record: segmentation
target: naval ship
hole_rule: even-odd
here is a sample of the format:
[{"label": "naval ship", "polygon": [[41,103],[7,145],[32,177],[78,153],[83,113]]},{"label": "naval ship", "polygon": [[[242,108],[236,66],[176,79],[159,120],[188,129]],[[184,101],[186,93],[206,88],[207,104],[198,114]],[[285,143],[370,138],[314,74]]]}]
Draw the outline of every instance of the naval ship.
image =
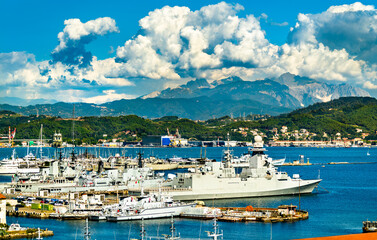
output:
[{"label": "naval ship", "polygon": [[250,197],[275,196],[312,193],[312,192],[322,179],[308,180],[302,180],[298,174],[294,174],[292,178],[285,172],[281,172],[271,163],[271,159],[265,154],[266,150],[263,146],[263,142],[262,137],[256,136],[248,166],[244,167],[238,175],[235,168],[231,165],[231,156],[230,151],[226,152],[225,161],[221,162],[207,162],[203,167],[197,168],[193,172],[187,173],[178,173],[176,178],[171,181],[168,186],[166,184],[163,190],[165,194],[172,196],[174,200],[198,200],[213,199],[236,198]]}]

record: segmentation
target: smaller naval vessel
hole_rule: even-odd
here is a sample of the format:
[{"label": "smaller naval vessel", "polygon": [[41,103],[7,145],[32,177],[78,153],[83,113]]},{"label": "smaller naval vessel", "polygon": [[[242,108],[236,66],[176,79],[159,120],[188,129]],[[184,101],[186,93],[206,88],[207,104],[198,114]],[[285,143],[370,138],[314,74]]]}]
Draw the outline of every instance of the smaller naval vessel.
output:
[{"label": "smaller naval vessel", "polygon": [[251,156],[247,166],[243,167],[241,173],[237,174],[236,169],[232,166],[231,161],[232,157],[229,150],[225,152],[225,157],[223,162],[208,162],[202,167],[197,167],[189,173],[178,173],[176,178],[173,179],[169,184],[165,185],[163,190],[165,194],[172,196],[174,200],[196,200],[252,197],[275,196],[312,193],[312,192],[322,179],[306,180],[301,179],[299,175],[295,173],[292,178],[285,172],[278,171],[271,161],[267,154],[265,154],[266,150],[263,145],[262,137],[256,136]]}]

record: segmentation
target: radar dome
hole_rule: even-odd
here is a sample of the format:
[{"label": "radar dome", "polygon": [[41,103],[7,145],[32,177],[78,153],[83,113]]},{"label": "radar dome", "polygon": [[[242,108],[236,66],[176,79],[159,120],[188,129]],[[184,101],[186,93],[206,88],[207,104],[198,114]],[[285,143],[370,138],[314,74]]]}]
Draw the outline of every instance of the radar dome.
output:
[{"label": "radar dome", "polygon": [[256,135],[254,139],[255,141],[256,142],[262,142],[263,141],[261,136],[257,135],[257,137]]},{"label": "radar dome", "polygon": [[253,148],[263,148],[263,140],[261,136],[257,135],[254,139],[255,141],[253,146],[255,147]]}]

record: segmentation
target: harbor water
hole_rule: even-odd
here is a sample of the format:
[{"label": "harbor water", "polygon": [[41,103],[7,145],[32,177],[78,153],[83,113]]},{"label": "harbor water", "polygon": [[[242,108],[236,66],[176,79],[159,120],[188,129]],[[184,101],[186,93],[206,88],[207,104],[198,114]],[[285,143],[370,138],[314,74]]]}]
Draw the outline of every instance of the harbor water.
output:
[{"label": "harbor water", "polygon": [[[299,159],[299,155],[303,155],[314,165],[306,166],[288,166],[280,167],[280,171],[286,171],[291,176],[296,172],[304,179],[311,179],[320,177],[322,181],[314,194],[301,196],[300,201],[298,196],[273,197],[242,199],[234,199],[206,201],[207,206],[245,207],[249,205],[256,207],[277,207],[284,204],[294,204],[309,212],[309,220],[289,223],[269,223],[239,222],[235,223],[225,222],[219,222],[219,227],[224,233],[224,239],[292,239],[358,233],[362,233],[362,220],[377,220],[377,186],[376,182],[377,166],[377,148],[293,148],[276,147],[268,149],[267,153],[271,158],[277,159],[286,157],[286,162],[291,162]],[[151,155],[163,158],[176,156],[181,157],[200,157],[200,152],[210,158],[220,160],[224,148],[209,148],[205,150],[200,148],[147,148],[141,149],[133,148],[109,149],[87,148],[88,152],[98,156],[99,154],[104,157],[116,154],[134,156],[141,151],[146,158]],[[50,229],[54,231],[55,236],[47,239],[57,240],[70,239],[83,239],[85,221],[63,221],[47,219],[45,220],[13,217],[7,217],[7,224],[18,222],[25,227],[38,227]],[[130,222],[89,222],[93,239],[126,239],[139,238],[141,226],[141,221],[132,221]],[[212,231],[212,221],[203,221],[177,218],[175,222],[175,226],[182,239],[208,239],[206,231]],[[147,239],[163,238],[163,234],[169,234],[170,219],[145,220],[145,229],[147,233]],[[369,164],[358,164],[324,165],[329,162],[347,162],[351,163],[364,162],[373,162]],[[12,153],[12,149],[0,149],[0,158],[9,157]],[[239,156],[247,151],[247,148],[233,148],[234,155]],[[43,155],[53,156],[55,150],[51,148],[44,148]],[[27,150],[23,148],[16,148],[17,155],[21,157],[25,155]],[[0,176],[0,181],[9,181],[10,177]],[[86,149],[78,147],[77,151],[83,153]],[[36,147],[31,151],[36,155]],[[69,154],[68,148],[65,154]]]}]

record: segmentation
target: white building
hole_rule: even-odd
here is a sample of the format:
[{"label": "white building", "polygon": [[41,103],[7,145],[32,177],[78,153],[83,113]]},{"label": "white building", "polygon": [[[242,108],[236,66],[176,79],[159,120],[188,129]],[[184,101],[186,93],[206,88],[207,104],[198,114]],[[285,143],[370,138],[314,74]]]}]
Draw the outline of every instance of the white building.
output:
[{"label": "white building", "polygon": [[6,197],[2,194],[0,192],[0,223],[5,224],[6,224]]}]

